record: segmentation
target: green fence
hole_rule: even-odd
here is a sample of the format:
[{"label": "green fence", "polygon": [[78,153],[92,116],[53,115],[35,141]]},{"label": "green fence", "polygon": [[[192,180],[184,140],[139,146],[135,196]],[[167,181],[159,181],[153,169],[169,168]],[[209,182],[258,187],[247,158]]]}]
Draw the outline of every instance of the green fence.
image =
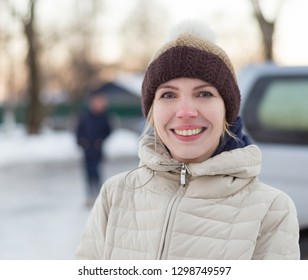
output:
[{"label": "green fence", "polygon": [[[43,117],[51,117],[62,118],[64,119],[77,114],[81,111],[84,106],[83,102],[76,105],[68,104],[62,104],[43,106]],[[142,117],[142,113],[140,105],[128,105],[130,106],[114,104],[109,106],[108,111],[112,114],[116,115],[121,118],[135,118]],[[15,119],[17,124],[22,124],[26,122],[27,108],[26,104],[20,104],[13,109]],[[4,120],[4,108],[0,104],[0,124],[2,124]]]}]

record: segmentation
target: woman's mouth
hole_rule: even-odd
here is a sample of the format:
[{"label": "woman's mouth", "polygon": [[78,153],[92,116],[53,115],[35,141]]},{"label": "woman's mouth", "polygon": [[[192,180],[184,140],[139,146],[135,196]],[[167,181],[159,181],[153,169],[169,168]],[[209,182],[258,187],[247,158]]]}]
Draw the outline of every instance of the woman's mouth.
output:
[{"label": "woman's mouth", "polygon": [[174,133],[180,136],[194,136],[199,134],[204,131],[205,131],[205,128],[195,128],[193,129],[175,129],[172,131],[176,132]]}]

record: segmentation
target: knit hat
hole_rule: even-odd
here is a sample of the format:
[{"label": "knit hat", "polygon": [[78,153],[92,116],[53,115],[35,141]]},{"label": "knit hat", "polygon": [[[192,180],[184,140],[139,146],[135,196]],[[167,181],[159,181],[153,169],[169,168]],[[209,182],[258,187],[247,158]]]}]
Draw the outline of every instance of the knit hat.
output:
[{"label": "knit hat", "polygon": [[170,80],[181,77],[201,79],[213,85],[218,91],[224,101],[226,112],[226,120],[230,125],[234,122],[239,112],[240,104],[240,92],[238,87],[234,70],[231,62],[227,54],[218,46],[208,39],[210,35],[207,27],[198,22],[182,22],[174,32],[173,38],[159,49],[154,56],[147,67],[142,85],[142,109],[146,118],[153,102],[157,88],[162,84]]}]

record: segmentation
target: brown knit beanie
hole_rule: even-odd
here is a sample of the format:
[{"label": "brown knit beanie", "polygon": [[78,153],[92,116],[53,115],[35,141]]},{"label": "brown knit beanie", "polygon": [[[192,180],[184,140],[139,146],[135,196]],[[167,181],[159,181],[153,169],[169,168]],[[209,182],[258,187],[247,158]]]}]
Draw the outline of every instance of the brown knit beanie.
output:
[{"label": "brown knit beanie", "polygon": [[175,38],[158,50],[152,59],[146,71],[142,86],[142,107],[144,115],[147,117],[153,102],[157,88],[162,84],[170,80],[181,77],[192,78],[197,78],[205,81],[213,85],[218,91],[223,98],[226,110],[226,119],[229,124],[234,122],[239,112],[240,104],[240,94],[232,64],[226,53],[219,47],[207,39],[205,39],[201,29],[207,29],[207,27],[199,23],[192,22],[184,23],[183,21],[182,26],[187,25],[185,30],[177,30],[179,31]]}]

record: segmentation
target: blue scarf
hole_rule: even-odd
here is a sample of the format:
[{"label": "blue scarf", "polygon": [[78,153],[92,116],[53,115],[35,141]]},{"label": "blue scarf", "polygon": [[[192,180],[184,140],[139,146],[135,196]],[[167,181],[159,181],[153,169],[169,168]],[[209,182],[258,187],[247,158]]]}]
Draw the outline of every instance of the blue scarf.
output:
[{"label": "blue scarf", "polygon": [[226,133],[223,139],[222,138],[219,145],[215,152],[213,153],[212,157],[213,157],[225,151],[229,151],[234,149],[241,148],[245,147],[251,144],[252,144],[252,142],[242,131],[243,123],[242,125],[242,120],[240,116],[238,116],[234,123],[230,126],[230,130],[236,137],[236,139],[227,134]]}]

